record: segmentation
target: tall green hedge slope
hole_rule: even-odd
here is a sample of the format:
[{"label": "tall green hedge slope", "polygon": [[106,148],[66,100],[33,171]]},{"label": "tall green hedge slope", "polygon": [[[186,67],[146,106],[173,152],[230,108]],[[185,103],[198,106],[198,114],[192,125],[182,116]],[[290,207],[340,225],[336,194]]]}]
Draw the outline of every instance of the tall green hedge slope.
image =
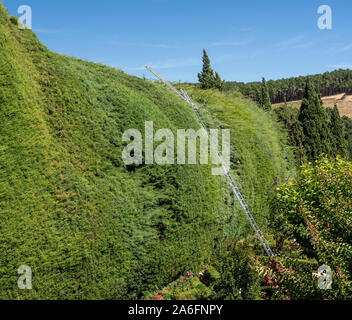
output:
[{"label": "tall green hedge slope", "polygon": [[[130,76],[116,69],[67,57],[51,52],[41,44],[30,30],[19,30],[15,19],[11,18],[0,4],[0,299],[138,299],[156,285],[161,287],[170,283],[186,271],[199,272],[212,251],[215,239],[235,234],[240,226],[239,212],[222,178],[212,176],[210,165],[150,165],[126,166],[122,160],[122,136],[126,129],[135,128],[143,132],[145,121],[154,121],[154,129],[169,128],[175,133],[177,129],[200,128],[189,106],[161,84]],[[220,97],[205,111],[212,115],[213,126],[231,127],[236,147],[233,160],[240,159],[239,169],[233,164],[233,173],[239,177],[250,204],[263,221],[268,212],[266,198],[275,179],[283,179],[288,165],[280,131],[270,116],[262,112],[257,113],[242,100],[232,105],[226,97]],[[22,265],[30,266],[33,274],[32,290],[19,290],[17,282],[19,277],[18,268]],[[242,121],[251,125],[244,129],[236,124]]]},{"label": "tall green hedge slope", "polygon": [[216,90],[203,90],[191,85],[182,85],[197,105],[204,122],[209,128],[223,128],[231,130],[231,172],[238,184],[254,216],[261,225],[265,227],[270,209],[270,200],[276,188],[284,181],[295,175],[292,151],[287,145],[287,133],[283,131],[272,112],[267,112],[261,109],[253,102],[242,97],[241,93],[221,93]]}]

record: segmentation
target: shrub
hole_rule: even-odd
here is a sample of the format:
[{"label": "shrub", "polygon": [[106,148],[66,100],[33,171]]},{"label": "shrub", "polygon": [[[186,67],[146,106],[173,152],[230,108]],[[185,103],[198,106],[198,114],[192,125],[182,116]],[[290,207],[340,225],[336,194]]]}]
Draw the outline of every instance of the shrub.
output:
[{"label": "shrub", "polygon": [[13,16],[11,16],[10,19],[10,21],[13,25],[18,26],[18,18],[17,18]]},{"label": "shrub", "polygon": [[[325,156],[313,164],[309,164],[302,166],[300,175],[297,181],[284,185],[278,189],[273,205],[275,214],[272,218],[272,225],[279,245],[278,252],[282,251],[282,244],[286,238],[297,243],[290,252],[299,252],[299,258],[291,259],[283,259],[282,264],[284,270],[292,270],[288,272],[284,272],[280,275],[279,284],[282,294],[292,297],[311,299],[331,298],[348,299],[352,298],[352,203],[351,199],[352,181],[352,164],[339,158],[334,161],[329,161]],[[333,283],[332,290],[321,290],[317,288],[313,274],[317,272],[317,266],[328,265],[333,271]],[[299,269],[302,264],[306,264],[304,268]]]}]

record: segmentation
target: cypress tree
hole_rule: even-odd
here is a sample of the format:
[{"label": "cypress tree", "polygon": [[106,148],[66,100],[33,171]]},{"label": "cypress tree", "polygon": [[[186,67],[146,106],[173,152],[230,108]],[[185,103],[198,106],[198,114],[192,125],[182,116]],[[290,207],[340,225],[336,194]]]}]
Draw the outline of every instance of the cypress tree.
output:
[{"label": "cypress tree", "polygon": [[270,97],[268,87],[265,79],[263,76],[262,81],[261,90],[260,105],[264,110],[268,111],[272,110],[272,106],[270,101]]},{"label": "cypress tree", "polygon": [[221,91],[223,90],[224,86],[224,81],[222,80],[221,79],[217,71],[215,74],[215,84],[216,88],[220,90]]},{"label": "cypress tree", "polygon": [[321,98],[316,92],[309,79],[306,84],[304,95],[298,118],[302,126],[304,135],[303,144],[306,150],[306,154],[309,161],[315,161],[323,152],[330,157],[332,154],[330,137],[331,137],[327,119],[327,115],[322,105]]},{"label": "cypress tree", "polygon": [[198,78],[202,89],[209,89],[213,88],[216,89],[223,90],[224,85],[224,81],[222,81],[218,73],[213,74],[215,73],[211,67],[210,60],[207,54],[206,50],[203,50],[203,67],[202,72],[198,74]]},{"label": "cypress tree", "polygon": [[261,87],[256,87],[255,92],[255,101],[257,102],[258,106],[262,108],[262,92]]},{"label": "cypress tree", "polygon": [[342,120],[344,124],[344,131],[346,147],[346,159],[350,161],[352,160],[352,120],[346,116],[344,116],[343,115]]},{"label": "cypress tree", "polygon": [[333,156],[339,155],[343,157],[347,156],[346,155],[347,147],[345,139],[344,130],[344,124],[342,119],[341,119],[336,103],[335,105],[331,112],[330,126],[331,136],[333,144]]},{"label": "cypress tree", "polygon": [[202,72],[198,74],[199,81],[202,89],[208,89],[213,87],[215,81],[214,72],[211,67],[210,62],[210,60],[207,54],[206,50],[203,50],[203,67]]}]

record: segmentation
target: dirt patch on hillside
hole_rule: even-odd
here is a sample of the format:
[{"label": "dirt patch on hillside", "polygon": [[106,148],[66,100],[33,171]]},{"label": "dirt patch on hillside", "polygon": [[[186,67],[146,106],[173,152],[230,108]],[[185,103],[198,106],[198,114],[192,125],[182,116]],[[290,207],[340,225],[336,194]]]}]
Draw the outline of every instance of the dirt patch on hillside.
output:
[{"label": "dirt patch on hillside", "polygon": [[351,101],[352,103],[352,95],[346,95],[341,99],[344,101]]},{"label": "dirt patch on hillside", "polygon": [[344,93],[340,94],[329,96],[322,97],[322,99],[323,101],[329,99],[342,100],[346,95],[347,94]]},{"label": "dirt patch on hillside", "polygon": [[[346,116],[352,119],[352,95],[340,94],[336,95],[329,96],[323,97],[322,96],[322,100],[325,108],[326,107],[333,108],[335,104],[337,105],[341,116]],[[289,105],[296,108],[300,108],[301,104],[301,100],[296,100],[298,101],[293,101],[286,103]],[[283,103],[279,103],[281,104],[274,104],[273,107],[274,109],[285,104]]]}]

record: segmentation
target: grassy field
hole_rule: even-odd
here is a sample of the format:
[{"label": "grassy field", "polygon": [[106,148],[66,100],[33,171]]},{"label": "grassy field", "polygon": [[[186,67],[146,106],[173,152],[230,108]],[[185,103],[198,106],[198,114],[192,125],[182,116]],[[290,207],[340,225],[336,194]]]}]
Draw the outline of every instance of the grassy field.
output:
[{"label": "grassy field", "polygon": [[[212,252],[216,238],[244,236],[250,230],[221,179],[211,175],[211,167],[207,165],[153,165],[125,166],[121,157],[123,146],[122,135],[125,130],[135,128],[143,132],[145,121],[154,121],[155,130],[168,127],[174,132],[179,128],[200,128],[188,105],[159,83],[127,75],[116,69],[52,53],[40,43],[30,30],[19,30],[15,21],[0,6],[0,288],[0,299],[127,299],[140,298],[156,285],[162,287],[172,282],[186,271],[199,272]],[[292,154],[285,145],[284,135],[270,114],[263,113],[251,102],[241,97],[188,88],[190,94],[201,106],[202,115],[209,125],[216,128],[230,128],[232,132],[232,168],[256,217],[264,226],[269,210],[267,200],[272,189],[286,178],[292,162]],[[17,287],[19,265],[29,265],[33,272],[33,290],[23,291]]]},{"label": "grassy field", "polygon": [[[346,116],[352,119],[352,96],[344,94],[339,94],[337,95],[322,97],[323,105],[328,108],[333,108],[335,104],[337,105],[341,116]],[[296,108],[300,108],[301,104],[301,100],[297,100],[299,101],[291,101],[286,103],[291,106]],[[278,107],[284,105],[284,103],[279,103],[281,104],[274,104],[273,107]]]}]

